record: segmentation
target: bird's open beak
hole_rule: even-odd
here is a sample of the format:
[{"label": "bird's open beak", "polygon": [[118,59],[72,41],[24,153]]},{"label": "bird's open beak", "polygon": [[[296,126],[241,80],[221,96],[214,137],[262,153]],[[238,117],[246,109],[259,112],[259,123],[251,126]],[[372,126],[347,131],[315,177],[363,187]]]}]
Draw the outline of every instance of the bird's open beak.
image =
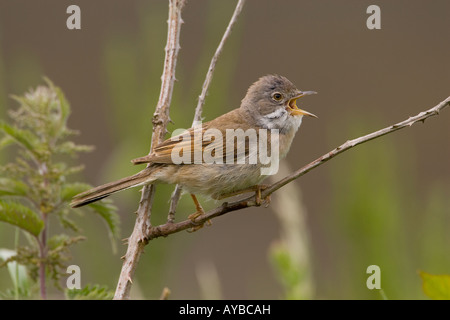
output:
[{"label": "bird's open beak", "polygon": [[307,95],[316,94],[318,93],[314,91],[302,91],[304,92],[299,92],[298,96],[295,97],[289,100],[287,107],[287,109],[290,113],[292,116],[303,115],[318,118],[317,116],[311,113],[304,110],[298,108],[296,104],[297,99],[298,99]]}]

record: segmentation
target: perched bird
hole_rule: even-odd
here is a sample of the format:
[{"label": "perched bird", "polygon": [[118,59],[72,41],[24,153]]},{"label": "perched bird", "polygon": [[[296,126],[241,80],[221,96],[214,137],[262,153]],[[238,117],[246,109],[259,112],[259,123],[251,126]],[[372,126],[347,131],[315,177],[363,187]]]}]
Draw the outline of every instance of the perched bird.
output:
[{"label": "perched bird", "polygon": [[[313,91],[300,91],[285,77],[277,75],[268,75],[261,78],[250,86],[239,108],[233,110],[215,119],[192,128],[159,144],[149,155],[131,161],[135,164],[147,164],[146,168],[134,175],[92,189],[75,196],[71,204],[74,208],[83,206],[106,197],[116,192],[133,187],[159,183],[178,184],[186,191],[190,193],[196,206],[197,212],[189,217],[193,220],[204,212],[195,194],[207,195],[215,199],[222,199],[229,196],[254,190],[256,202],[261,202],[261,182],[269,175],[262,170],[275,164],[268,163],[267,158],[273,162],[285,157],[289,150],[295,135],[301,124],[303,116],[316,116],[297,107],[296,102],[301,97],[317,93]],[[260,149],[264,145],[270,152]],[[272,157],[278,154],[278,158]]]}]

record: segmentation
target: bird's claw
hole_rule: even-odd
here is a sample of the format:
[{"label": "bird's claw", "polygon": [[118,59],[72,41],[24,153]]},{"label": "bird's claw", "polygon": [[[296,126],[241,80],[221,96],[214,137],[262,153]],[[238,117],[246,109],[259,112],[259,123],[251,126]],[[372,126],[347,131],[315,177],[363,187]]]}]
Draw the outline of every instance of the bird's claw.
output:
[{"label": "bird's claw", "polygon": [[206,226],[211,226],[212,224],[211,220],[209,219],[202,223],[197,223],[195,220],[199,217],[205,214],[204,211],[198,211],[194,213],[188,216],[188,217],[191,221],[192,225],[193,224],[195,225],[187,230],[190,233],[194,232],[202,228],[206,223]]}]

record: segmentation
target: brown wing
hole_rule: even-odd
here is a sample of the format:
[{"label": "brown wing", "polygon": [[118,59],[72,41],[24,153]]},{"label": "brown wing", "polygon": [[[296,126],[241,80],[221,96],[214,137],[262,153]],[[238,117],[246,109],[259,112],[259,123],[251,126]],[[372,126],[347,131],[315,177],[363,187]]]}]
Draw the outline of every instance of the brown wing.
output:
[{"label": "brown wing", "polygon": [[[197,136],[202,137],[208,128],[208,122],[200,128],[191,128],[180,134],[166,140],[157,146],[154,150],[152,154],[132,160],[133,164],[153,163],[170,164],[174,163],[175,151],[180,157],[185,156],[185,161],[194,161],[194,150],[196,148],[201,150],[213,142],[206,139],[199,140]],[[195,142],[199,141],[200,145],[196,147]]]},{"label": "brown wing", "polygon": [[[180,134],[164,141],[155,148],[152,154],[132,160],[133,164],[154,163],[169,164],[180,163],[180,157],[184,163],[196,163],[205,161],[204,156],[209,154],[209,161],[212,157],[217,160],[221,157],[224,164],[226,162],[227,156],[235,159],[241,157],[244,152],[244,156],[248,156],[249,150],[248,140],[245,140],[245,144],[240,153],[235,152],[235,148],[228,148],[226,147],[235,144],[234,137],[227,137],[226,133],[226,129],[238,129],[247,130],[248,128],[242,117],[236,109],[214,120],[203,124],[201,127],[191,128]],[[202,154],[195,154],[196,150],[200,150]],[[174,156],[179,158],[174,161]]]}]

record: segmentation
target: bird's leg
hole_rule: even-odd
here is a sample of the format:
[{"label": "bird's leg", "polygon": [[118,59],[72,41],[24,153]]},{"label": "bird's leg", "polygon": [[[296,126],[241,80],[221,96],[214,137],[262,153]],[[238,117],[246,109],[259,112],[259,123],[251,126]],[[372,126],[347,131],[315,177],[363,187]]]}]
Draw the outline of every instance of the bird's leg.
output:
[{"label": "bird's leg", "polygon": [[[189,219],[195,224],[196,224],[195,219],[196,219],[202,215],[206,213],[205,212],[195,195],[191,193],[192,194],[190,194],[194,202],[196,208],[196,212],[188,216]],[[204,226],[204,223],[200,224],[199,224],[194,227],[191,228],[187,231],[191,232],[194,232],[200,229]],[[212,224],[211,220],[207,220],[206,222],[207,226],[210,226]]]},{"label": "bird's leg", "polygon": [[192,194],[190,194],[194,202],[196,208],[196,212],[195,213],[188,216],[188,218],[192,221],[193,221],[197,218],[205,213],[204,210],[198,200],[195,195],[191,193]]},{"label": "bird's leg", "polygon": [[[255,193],[255,202],[257,206],[260,206],[262,204],[261,193],[264,190],[269,186],[267,185],[255,185],[257,186],[253,186],[256,188]],[[265,209],[266,208],[269,206],[269,205],[271,201],[271,196],[269,193],[263,200]]]},{"label": "bird's leg", "polygon": [[[229,193],[223,194],[216,197],[214,198],[217,200],[222,200],[222,199],[234,196],[245,193],[251,192],[255,192],[255,202],[257,206],[260,206],[262,202],[261,195],[261,191],[262,191],[268,187],[268,185],[256,185],[251,187],[236,191]],[[264,201],[264,206],[267,207],[270,203],[271,199],[270,194],[263,199]]]}]

